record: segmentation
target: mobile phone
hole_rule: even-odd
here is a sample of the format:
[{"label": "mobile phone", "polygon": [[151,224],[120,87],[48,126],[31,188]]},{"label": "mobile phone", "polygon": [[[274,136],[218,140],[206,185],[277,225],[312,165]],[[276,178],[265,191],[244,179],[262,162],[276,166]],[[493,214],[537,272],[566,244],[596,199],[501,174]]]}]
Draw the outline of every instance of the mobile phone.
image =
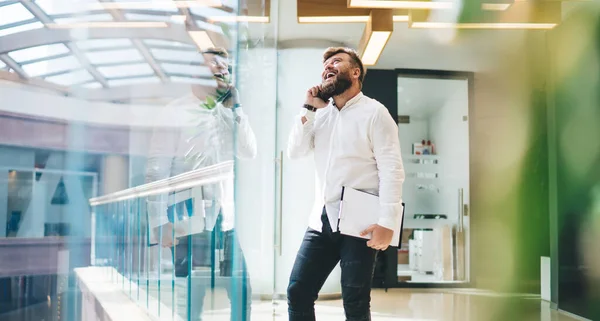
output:
[{"label": "mobile phone", "polygon": [[321,99],[326,102],[327,102],[333,97],[330,95],[325,93],[321,90],[319,90],[318,94],[317,92],[317,97]]}]

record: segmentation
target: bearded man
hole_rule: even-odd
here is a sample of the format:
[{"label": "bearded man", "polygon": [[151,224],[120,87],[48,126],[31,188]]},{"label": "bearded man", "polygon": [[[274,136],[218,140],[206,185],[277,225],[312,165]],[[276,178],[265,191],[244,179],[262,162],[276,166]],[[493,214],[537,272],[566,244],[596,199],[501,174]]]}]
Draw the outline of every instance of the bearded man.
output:
[{"label": "bearded man", "polygon": [[[320,290],[330,273],[339,262],[342,270],[341,280],[344,309],[347,321],[371,321],[370,310],[371,285],[377,250],[384,250],[389,246],[401,216],[402,186],[405,176],[402,163],[397,125],[387,109],[381,103],[362,94],[361,90],[365,72],[362,62],[354,50],[346,48],[327,48],[323,57],[322,84],[308,89],[301,114],[297,118],[288,142],[288,157],[297,159],[313,152],[321,195],[316,201],[324,210],[312,215],[292,271],[287,292],[289,321],[315,321],[314,305]],[[377,215],[379,221],[362,232],[363,237],[371,233],[370,240],[341,234],[338,227],[341,195],[343,186],[379,195],[379,213],[364,213],[364,215]]]}]

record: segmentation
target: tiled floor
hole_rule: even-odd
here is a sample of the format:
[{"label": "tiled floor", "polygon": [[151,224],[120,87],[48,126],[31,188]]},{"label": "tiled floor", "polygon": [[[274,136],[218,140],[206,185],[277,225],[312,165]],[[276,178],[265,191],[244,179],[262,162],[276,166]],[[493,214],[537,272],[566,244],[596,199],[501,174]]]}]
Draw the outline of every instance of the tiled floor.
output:
[{"label": "tiled floor", "polygon": [[[381,290],[374,290],[372,304],[372,321],[497,321],[566,321],[577,320],[551,310],[548,304],[533,296],[506,296],[475,290],[439,290],[393,289],[386,293]],[[287,304],[283,301],[273,302],[258,301],[253,303],[252,321],[282,321],[287,320]],[[317,321],[345,321],[341,300],[319,301],[316,306]],[[229,314],[228,299],[215,293],[215,303],[207,302],[206,309],[203,315],[203,321],[229,321]]]}]

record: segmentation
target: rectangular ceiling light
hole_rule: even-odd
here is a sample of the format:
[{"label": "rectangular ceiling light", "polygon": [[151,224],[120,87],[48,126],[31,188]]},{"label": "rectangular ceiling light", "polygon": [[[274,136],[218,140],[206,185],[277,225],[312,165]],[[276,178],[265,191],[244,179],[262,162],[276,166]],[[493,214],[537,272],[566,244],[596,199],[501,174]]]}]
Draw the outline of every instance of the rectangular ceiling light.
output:
[{"label": "rectangular ceiling light", "polygon": [[460,29],[550,29],[554,28],[558,24],[554,23],[456,23],[434,22],[415,22],[411,24],[411,28],[441,29],[453,29],[451,28]]},{"label": "rectangular ceiling light", "polygon": [[167,28],[168,26],[167,22],[149,21],[131,21],[97,22],[80,22],[59,24],[53,23],[46,24],[47,27],[53,29],[98,29],[121,28]]},{"label": "rectangular ceiling light", "polygon": [[[299,17],[298,20],[299,23],[365,23],[369,21],[369,16],[308,16],[306,17]],[[393,15],[393,22],[409,22],[409,16],[407,15]]]},{"label": "rectangular ceiling light", "polygon": [[206,31],[188,31],[188,33],[198,48],[202,51],[210,48],[215,47],[215,45]]},{"label": "rectangular ceiling light", "polygon": [[377,8],[382,9],[386,8],[389,9],[450,9],[453,7],[453,3],[449,1],[437,1],[401,0],[397,1],[393,0],[348,0],[347,8]]},{"label": "rectangular ceiling light", "polygon": [[207,7],[221,7],[223,3],[219,0],[183,0],[179,1],[163,0],[156,0],[152,1],[136,1],[114,2],[102,2],[91,5],[90,9],[94,10],[111,9],[149,9],[154,10],[178,8]]},{"label": "rectangular ceiling light", "polygon": [[364,65],[371,66],[376,64],[382,52],[390,37],[393,30],[393,14],[392,10],[378,9],[372,9],[364,32],[359,45],[359,54]]},{"label": "rectangular ceiling light", "polygon": [[269,23],[271,19],[267,16],[212,16],[207,19],[211,22],[239,22],[260,23]]}]

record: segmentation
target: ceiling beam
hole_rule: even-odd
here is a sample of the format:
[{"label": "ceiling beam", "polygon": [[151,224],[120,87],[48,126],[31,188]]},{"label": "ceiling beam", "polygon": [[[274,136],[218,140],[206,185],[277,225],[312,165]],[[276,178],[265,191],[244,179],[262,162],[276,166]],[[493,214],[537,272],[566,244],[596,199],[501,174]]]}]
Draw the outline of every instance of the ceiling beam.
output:
[{"label": "ceiling beam", "polygon": [[0,70],[0,80],[4,80],[8,81],[37,87],[57,92],[64,95],[69,95],[69,88],[53,83],[38,78],[26,79],[19,76],[16,72],[14,73],[6,71]]},{"label": "ceiling beam", "polygon": [[[73,44],[69,42],[65,44],[82,65],[95,79],[98,82],[104,87],[108,87],[108,83],[103,75],[99,73],[97,69],[93,66],[84,54]],[[55,22],[36,4],[29,0],[20,0],[22,5],[28,10],[37,18],[46,25]]]},{"label": "ceiling beam", "polygon": [[[297,17],[299,23],[366,23],[370,17],[371,8],[347,8],[348,0],[330,0],[326,1],[318,0],[297,0]],[[408,10],[404,9],[394,9],[393,12],[394,21],[399,22],[404,22],[408,21]]]},{"label": "ceiling beam", "polygon": [[27,80],[29,79],[29,77],[26,73],[20,66],[19,64],[6,54],[0,54],[0,59],[22,79]]},{"label": "ceiling beam", "polygon": [[36,46],[55,43],[63,43],[73,41],[96,39],[125,38],[132,39],[157,39],[175,41],[194,45],[184,28],[179,25],[171,25],[166,28],[112,28],[88,29],[84,35],[80,38],[75,37],[71,30],[63,29],[54,29],[44,28],[26,31],[5,36],[3,36],[0,42],[0,54]]}]

